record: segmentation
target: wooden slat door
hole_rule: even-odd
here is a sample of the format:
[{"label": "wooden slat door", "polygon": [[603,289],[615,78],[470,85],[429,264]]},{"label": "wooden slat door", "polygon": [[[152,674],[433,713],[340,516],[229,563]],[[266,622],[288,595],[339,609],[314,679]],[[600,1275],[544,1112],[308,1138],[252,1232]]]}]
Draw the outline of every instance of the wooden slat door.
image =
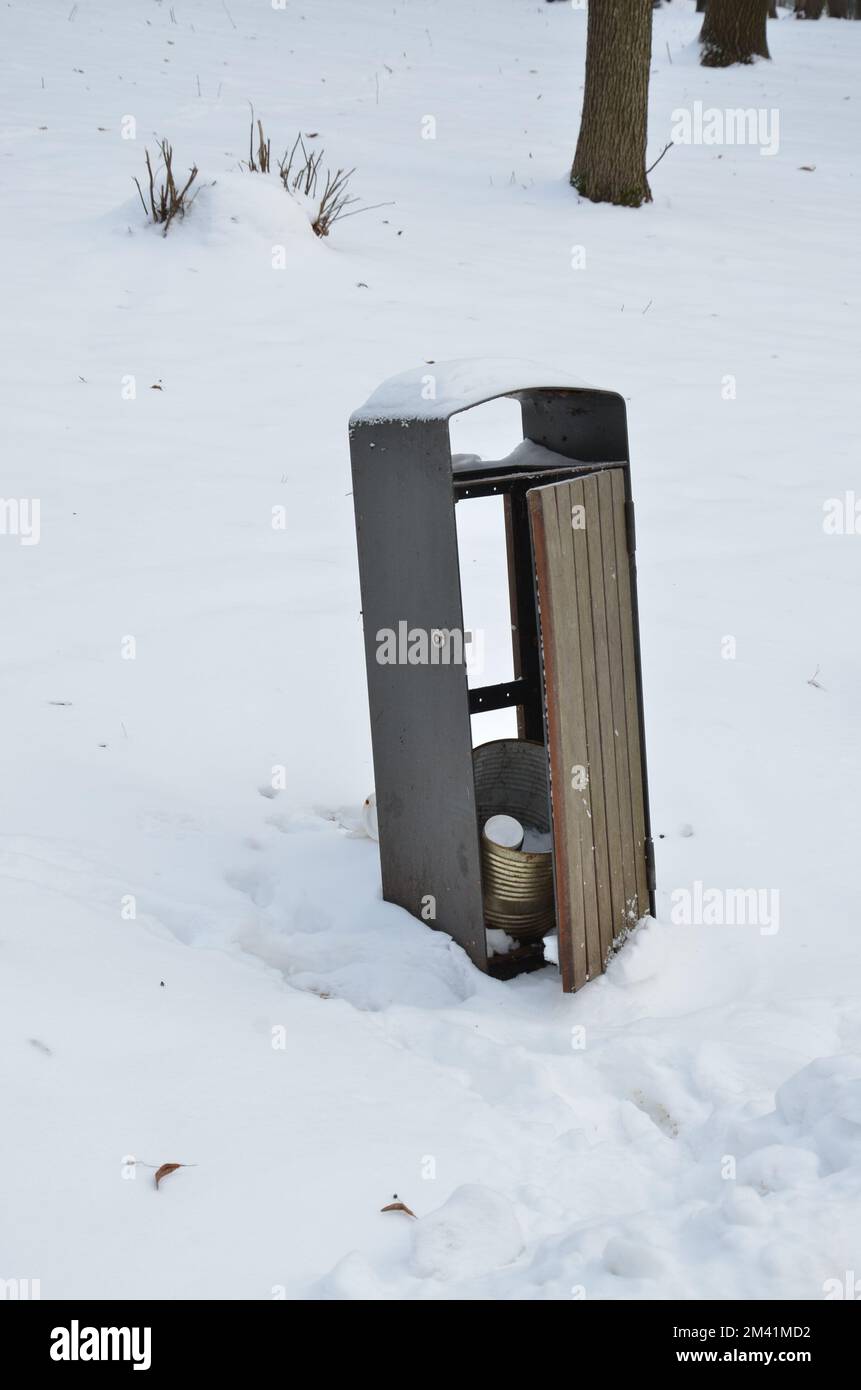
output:
[{"label": "wooden slat door", "polygon": [[637,651],[623,469],[609,468],[554,485],[533,489],[528,493],[535,563],[552,802],[559,957],[565,990],[574,990],[603,971],[614,942],[650,909],[645,768],[640,732]]}]

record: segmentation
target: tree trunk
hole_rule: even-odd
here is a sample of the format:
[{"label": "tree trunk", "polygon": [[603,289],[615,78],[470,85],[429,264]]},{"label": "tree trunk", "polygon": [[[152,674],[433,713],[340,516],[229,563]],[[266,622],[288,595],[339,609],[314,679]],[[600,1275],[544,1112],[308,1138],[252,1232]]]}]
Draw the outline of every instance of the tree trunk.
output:
[{"label": "tree trunk", "polygon": [[769,58],[766,34],[766,23],[768,0],[709,0],[700,36],[702,48],[701,64],[710,67],[723,67],[739,63],[752,63],[757,56]]},{"label": "tree trunk", "polygon": [[849,0],[828,0],[828,13],[830,17],[848,19],[849,17]]},{"label": "tree trunk", "polygon": [[807,20],[819,20],[824,10],[824,0],[799,0],[796,6],[796,18],[801,18]]},{"label": "tree trunk", "polygon": [[705,12],[706,8],[706,0],[697,0],[696,6],[696,10],[699,14]]},{"label": "tree trunk", "polygon": [[652,14],[651,0],[591,0],[588,9],[585,84],[580,130],[570,180],[580,195],[592,201],[635,207],[652,200],[645,169]]}]

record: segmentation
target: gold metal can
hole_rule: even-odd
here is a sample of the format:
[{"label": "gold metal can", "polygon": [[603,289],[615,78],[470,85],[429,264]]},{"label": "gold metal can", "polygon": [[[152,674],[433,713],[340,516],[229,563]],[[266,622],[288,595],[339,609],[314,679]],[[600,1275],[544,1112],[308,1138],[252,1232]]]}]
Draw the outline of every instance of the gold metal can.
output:
[{"label": "gold metal can", "polygon": [[492,741],[474,749],[473,758],[477,816],[481,834],[481,861],[485,925],[505,932],[522,942],[538,939],[555,928],[552,852],[511,849],[491,842],[484,833],[485,822],[493,815],[514,816],[528,831],[550,835],[551,820],[546,751],[540,743],[517,739]]}]

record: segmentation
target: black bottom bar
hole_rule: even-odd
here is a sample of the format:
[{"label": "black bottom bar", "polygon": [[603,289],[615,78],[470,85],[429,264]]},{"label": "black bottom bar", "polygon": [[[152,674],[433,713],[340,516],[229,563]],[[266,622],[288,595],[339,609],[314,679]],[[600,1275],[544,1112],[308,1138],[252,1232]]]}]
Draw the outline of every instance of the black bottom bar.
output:
[{"label": "black bottom bar", "polygon": [[[369,1367],[368,1349],[384,1336],[388,1352],[407,1350],[424,1327],[434,1334],[422,1344],[422,1380],[427,1377],[427,1359],[451,1354],[449,1339],[439,1336],[440,1319],[458,1319],[457,1301],[469,1319],[463,1330],[475,1330],[476,1290],[465,1290],[461,1300],[452,1293],[444,1313],[434,1307],[444,1291],[424,1300],[413,1279],[405,1279],[412,1297],[395,1311],[386,1299],[377,1313],[342,1302],[303,1301],[301,1314],[288,1301],[244,1302],[0,1302],[0,1328],[7,1364],[15,1364],[19,1384],[32,1371],[56,1377],[59,1384],[70,1375],[96,1379],[134,1373],[196,1372],[224,1376],[268,1365],[281,1367],[288,1378],[295,1357],[312,1358],[328,1380],[342,1358],[355,1375],[357,1353]],[[516,1302],[521,1288],[533,1335],[538,1323],[546,1333],[584,1344],[586,1357],[606,1356],[615,1378],[627,1369],[643,1377],[673,1369],[689,1374],[704,1365],[734,1371],[750,1365],[768,1371],[788,1365],[804,1368],[818,1379],[852,1365],[859,1323],[855,1293],[814,1301],[630,1301],[630,1282],[620,1278],[620,1300],[594,1302],[573,1276],[563,1324],[542,1298],[525,1257],[520,1280],[515,1270],[500,1285],[500,1303]],[[502,1349],[506,1357],[523,1345],[534,1358],[536,1342],[517,1328],[506,1338],[491,1316],[492,1336],[480,1335],[476,1354],[492,1362]],[[355,1325],[357,1341],[342,1337]]]}]

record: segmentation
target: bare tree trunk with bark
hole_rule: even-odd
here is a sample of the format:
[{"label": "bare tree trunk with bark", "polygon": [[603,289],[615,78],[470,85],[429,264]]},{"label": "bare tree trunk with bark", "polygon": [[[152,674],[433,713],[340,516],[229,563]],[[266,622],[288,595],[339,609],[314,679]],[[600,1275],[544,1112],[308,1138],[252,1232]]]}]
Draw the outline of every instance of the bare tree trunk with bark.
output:
[{"label": "bare tree trunk with bark", "polygon": [[849,0],[828,0],[828,13],[830,17],[848,19],[849,17]]},{"label": "bare tree trunk with bark", "polygon": [[652,200],[645,167],[652,15],[652,0],[590,0],[588,11],[585,85],[580,131],[569,181],[584,198],[634,208]]},{"label": "bare tree trunk with bark", "polygon": [[758,57],[770,58],[766,35],[768,0],[708,0],[700,38],[702,48],[701,65],[713,67],[724,67],[739,63],[751,63]]}]

